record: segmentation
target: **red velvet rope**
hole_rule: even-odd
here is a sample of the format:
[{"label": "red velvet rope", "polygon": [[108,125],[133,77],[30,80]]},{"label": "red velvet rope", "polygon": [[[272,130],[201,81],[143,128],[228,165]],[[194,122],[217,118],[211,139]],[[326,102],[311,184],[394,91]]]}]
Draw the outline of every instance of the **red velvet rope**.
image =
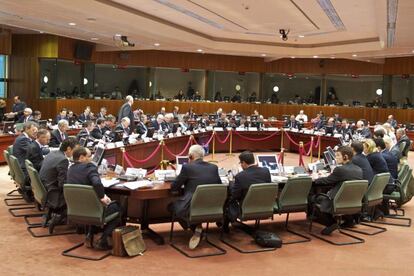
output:
[{"label": "red velvet rope", "polygon": [[284,165],[284,152],[282,149],[278,157],[278,162],[283,165]]},{"label": "red velvet rope", "polygon": [[169,149],[168,148],[166,144],[164,144],[164,148],[169,155],[174,156],[174,157],[183,155],[185,153],[192,143],[191,140],[192,142],[192,137],[190,136],[188,141],[183,150],[179,153],[175,154]]},{"label": "red velvet rope", "polygon": [[228,141],[229,137],[230,139],[231,131],[229,131],[227,136],[224,140],[220,140],[219,136],[217,134],[216,137],[218,142],[222,144],[224,144]]},{"label": "red velvet rope", "polygon": [[299,143],[297,143],[289,136],[288,132],[284,131],[283,133],[285,133],[290,142],[294,144],[295,146],[299,146]]},{"label": "red velvet rope", "polygon": [[299,166],[305,166],[304,163],[303,156],[304,152],[304,148],[303,147],[299,147]]},{"label": "red velvet rope", "polygon": [[124,155],[124,159],[129,167],[134,167],[130,160],[128,159],[129,158]]},{"label": "red velvet rope", "polygon": [[150,154],[147,158],[143,160],[139,160],[132,157],[126,152],[123,153],[123,156],[125,160],[131,160],[137,163],[143,163],[147,162],[154,157],[159,150],[160,150],[161,144],[160,142],[157,147],[152,154]]},{"label": "red velvet rope", "polygon": [[235,131],[234,133],[238,136],[248,141],[263,141],[275,136],[280,132],[275,132],[272,134],[266,137],[262,138],[252,138],[246,137],[240,134],[239,132]]}]

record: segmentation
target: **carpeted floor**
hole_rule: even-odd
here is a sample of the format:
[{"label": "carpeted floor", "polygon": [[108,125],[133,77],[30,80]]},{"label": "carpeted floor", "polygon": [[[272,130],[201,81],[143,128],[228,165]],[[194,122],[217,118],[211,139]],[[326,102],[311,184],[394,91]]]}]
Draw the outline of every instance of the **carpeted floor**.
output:
[{"label": "carpeted floor", "polygon": [[[0,270],[2,275],[214,275],[360,275],[414,275],[414,241],[413,228],[390,226],[386,226],[388,231],[376,236],[359,236],[365,239],[365,243],[356,245],[338,247],[313,238],[311,242],[298,244],[286,245],[276,251],[252,254],[241,254],[219,242],[227,251],[227,255],[197,259],[189,259],[180,254],[168,245],[158,246],[149,240],[145,240],[149,250],[142,256],[131,258],[120,258],[111,256],[102,261],[96,262],[65,257],[60,254],[63,250],[82,240],[82,235],[71,235],[42,238],[34,238],[27,232],[25,221],[21,218],[14,218],[9,214],[7,206],[2,202],[0,209]],[[7,174],[8,168],[4,166],[0,168],[0,195],[1,199],[14,187]],[[286,237],[286,233],[281,229],[285,216],[275,216],[275,220],[265,224],[265,228],[276,230],[282,237]],[[230,168],[237,164],[237,156],[231,157],[222,154],[218,154],[219,166]],[[292,216],[292,228],[302,231],[306,231],[307,227],[303,214]],[[169,224],[160,224],[152,227],[167,237],[169,229]],[[235,238],[248,247],[252,241],[238,232]],[[414,203],[410,202],[405,207],[407,217],[414,217]],[[285,159],[287,164],[296,165],[298,157],[294,154],[288,154]],[[212,240],[216,241],[218,236],[213,229]],[[187,238],[178,237],[179,241],[187,242]],[[410,165],[414,159],[410,157]]]}]

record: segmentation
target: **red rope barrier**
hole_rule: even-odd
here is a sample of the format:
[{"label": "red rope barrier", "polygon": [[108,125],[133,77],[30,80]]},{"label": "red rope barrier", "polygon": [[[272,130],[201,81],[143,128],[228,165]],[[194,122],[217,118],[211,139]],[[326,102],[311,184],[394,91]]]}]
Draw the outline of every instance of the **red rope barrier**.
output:
[{"label": "red rope barrier", "polygon": [[126,152],[123,153],[124,160],[129,159],[137,163],[143,163],[147,162],[155,156],[158,151],[159,151],[161,147],[161,143],[159,143],[157,147],[153,153],[149,155],[146,159],[140,160],[136,159],[132,157]]},{"label": "red rope barrier", "polygon": [[294,144],[295,146],[299,146],[299,143],[296,143],[289,135],[287,131],[282,132],[285,133],[290,142]]},{"label": "red rope barrier", "polygon": [[299,147],[299,166],[305,166],[304,163],[303,157],[304,151],[303,147]]},{"label": "red rope barrier", "polygon": [[214,136],[214,133],[212,133],[212,134],[207,142],[203,144],[199,144],[195,141],[193,141],[199,145],[205,147],[203,146],[208,146],[211,142]]},{"label": "red rope barrier", "polygon": [[222,144],[224,144],[228,141],[229,137],[230,139],[231,131],[229,131],[227,136],[224,140],[220,140],[219,136],[217,134],[216,137],[218,142]]},{"label": "red rope barrier", "polygon": [[238,136],[248,141],[254,141],[258,142],[259,141],[263,141],[275,136],[280,132],[275,132],[272,134],[266,137],[262,138],[252,138],[246,137],[240,134],[239,132],[235,131],[234,133]]},{"label": "red rope barrier", "polygon": [[187,150],[188,148],[192,143],[191,144],[192,137],[190,136],[188,141],[183,150],[179,153],[175,154],[169,149],[168,148],[166,144],[164,144],[164,148],[169,155],[174,156],[174,157],[183,155]]}]

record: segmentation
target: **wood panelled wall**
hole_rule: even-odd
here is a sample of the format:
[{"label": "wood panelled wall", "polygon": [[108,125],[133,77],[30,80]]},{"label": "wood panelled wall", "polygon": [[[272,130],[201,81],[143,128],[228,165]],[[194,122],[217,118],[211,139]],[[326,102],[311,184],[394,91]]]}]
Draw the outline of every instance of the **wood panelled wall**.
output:
[{"label": "wood panelled wall", "polygon": [[11,53],[12,47],[11,49],[12,41],[12,36],[10,31],[8,30],[3,30],[3,31],[0,35],[0,54],[6,55],[10,55]]},{"label": "wood panelled wall", "polygon": [[[172,112],[174,106],[180,107],[180,113],[186,113],[192,106],[197,114],[208,113],[214,113],[219,108],[223,108],[223,112],[230,112],[234,109],[238,112],[247,115],[252,114],[255,109],[266,118],[274,116],[278,119],[282,119],[282,115],[298,114],[300,110],[304,110],[310,119],[316,116],[320,111],[324,112],[325,116],[334,116],[334,114],[338,114],[343,118],[354,120],[365,119],[369,121],[373,124],[377,122],[386,122],[388,115],[393,114],[397,121],[400,123],[414,122],[414,113],[412,110],[400,109],[365,108],[365,107],[358,108],[350,107],[328,106],[298,105],[266,104],[232,103],[223,103],[225,102],[216,103],[181,102],[155,101],[134,101],[134,109],[140,108],[146,113],[155,114],[160,111],[161,107],[165,107],[167,112]],[[81,114],[87,105],[91,107],[92,112],[97,113],[103,106],[107,108],[109,114],[117,116],[119,109],[124,102],[120,100],[89,100],[72,99],[68,100],[39,100],[39,108],[42,112],[43,118],[55,118],[59,111],[63,108],[67,108],[77,114]]]}]

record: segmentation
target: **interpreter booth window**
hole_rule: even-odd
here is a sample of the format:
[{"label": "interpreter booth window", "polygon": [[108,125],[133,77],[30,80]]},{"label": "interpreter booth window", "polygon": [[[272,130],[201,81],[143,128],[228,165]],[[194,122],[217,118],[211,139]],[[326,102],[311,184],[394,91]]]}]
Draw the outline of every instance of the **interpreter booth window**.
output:
[{"label": "interpreter booth window", "polygon": [[264,100],[270,103],[292,104],[319,104],[321,95],[322,79],[322,75],[286,73],[284,74],[267,73],[264,76],[262,85],[263,97]]},{"label": "interpreter booth window", "polygon": [[0,55],[0,98],[5,98],[7,93],[7,88],[8,70],[8,56],[4,55]]},{"label": "interpreter booth window", "polygon": [[147,98],[146,89],[147,68],[135,66],[126,66],[107,64],[95,64],[95,81],[93,89],[95,98],[110,99],[116,99],[120,100],[125,98],[128,95],[132,95],[135,99]]},{"label": "interpreter booth window", "polygon": [[208,96],[211,101],[232,101],[232,98],[234,101],[249,102],[260,102],[262,99],[261,95],[259,95],[260,87],[260,74],[252,72],[239,72],[217,71],[209,71],[208,76]]},{"label": "interpreter booth window", "polygon": [[40,68],[40,98],[54,98],[59,97],[58,94],[62,97],[61,93],[58,93],[61,91],[57,91],[56,87],[57,73],[57,59],[41,59],[39,60]]},{"label": "interpreter booth window", "polygon": [[369,107],[374,106],[380,107],[384,104],[382,99],[383,79],[383,75],[341,75],[326,75],[326,103],[328,104],[356,106],[360,105]]},{"label": "interpreter booth window", "polygon": [[413,94],[414,96],[414,76],[407,74],[400,75],[393,75],[391,81],[391,103],[393,103],[399,107],[405,109],[414,107],[413,103],[414,99]]},{"label": "interpreter booth window", "polygon": [[156,100],[162,99],[183,100],[192,100],[201,101],[206,99],[205,91],[205,70],[189,69],[185,68],[181,69],[173,68],[158,68],[151,68],[149,80],[149,90],[151,99]]}]

